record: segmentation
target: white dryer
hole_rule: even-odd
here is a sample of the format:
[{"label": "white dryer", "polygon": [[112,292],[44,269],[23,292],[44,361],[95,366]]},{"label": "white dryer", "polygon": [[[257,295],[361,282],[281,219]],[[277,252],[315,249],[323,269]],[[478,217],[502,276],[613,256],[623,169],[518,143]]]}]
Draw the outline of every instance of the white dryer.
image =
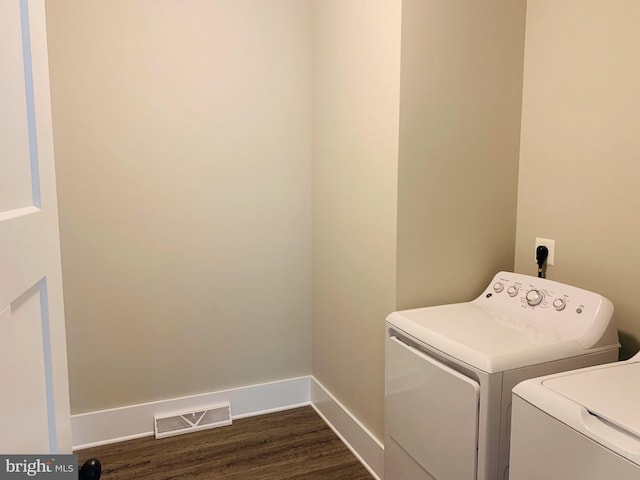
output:
[{"label": "white dryer", "polygon": [[640,397],[640,353],[626,361],[528,380],[515,387],[513,397],[513,419],[511,449],[511,480],[564,480],[568,479],[591,480],[613,479],[618,480],[640,480],[640,409],[637,402]]},{"label": "white dryer", "polygon": [[611,320],[613,309],[611,302],[600,295],[554,281],[508,272],[499,272],[478,298],[470,302],[393,312],[386,320],[385,426],[385,480],[500,480],[508,478],[511,398],[511,388],[525,379],[617,360],[619,346],[617,332]]}]

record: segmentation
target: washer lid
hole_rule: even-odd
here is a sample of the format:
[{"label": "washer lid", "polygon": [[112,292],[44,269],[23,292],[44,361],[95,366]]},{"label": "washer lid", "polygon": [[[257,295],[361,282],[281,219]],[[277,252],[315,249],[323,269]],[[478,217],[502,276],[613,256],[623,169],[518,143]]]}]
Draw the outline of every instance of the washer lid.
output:
[{"label": "washer lid", "polygon": [[547,379],[542,382],[545,387],[557,393],[582,406],[592,414],[627,432],[640,437],[640,408],[638,408],[638,402],[640,398],[640,363],[623,363]]}]

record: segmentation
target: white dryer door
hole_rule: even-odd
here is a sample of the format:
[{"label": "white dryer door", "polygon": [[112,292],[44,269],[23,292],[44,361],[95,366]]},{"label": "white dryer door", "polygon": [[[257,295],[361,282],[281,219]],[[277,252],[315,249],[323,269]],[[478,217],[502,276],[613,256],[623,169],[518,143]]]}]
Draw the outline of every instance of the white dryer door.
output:
[{"label": "white dryer door", "polygon": [[438,480],[476,480],[479,402],[479,384],[392,336],[387,338],[386,391],[386,418],[388,433],[425,471]]}]

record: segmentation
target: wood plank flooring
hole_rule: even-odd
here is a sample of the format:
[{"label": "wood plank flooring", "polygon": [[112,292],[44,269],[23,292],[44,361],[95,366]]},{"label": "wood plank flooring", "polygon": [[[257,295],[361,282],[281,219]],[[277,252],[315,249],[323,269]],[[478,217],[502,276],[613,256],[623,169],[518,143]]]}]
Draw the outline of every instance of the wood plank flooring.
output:
[{"label": "wood plank flooring", "polygon": [[102,480],[167,480],[171,479],[210,480],[372,480],[373,478],[310,406],[233,421],[233,425],[157,440],[153,437],[149,437],[77,451],[79,465],[93,456],[102,462]]}]

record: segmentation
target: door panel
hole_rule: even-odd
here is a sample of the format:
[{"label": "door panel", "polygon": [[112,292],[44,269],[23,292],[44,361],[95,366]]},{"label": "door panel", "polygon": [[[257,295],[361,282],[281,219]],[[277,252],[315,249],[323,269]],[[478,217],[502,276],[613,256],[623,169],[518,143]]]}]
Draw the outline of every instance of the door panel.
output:
[{"label": "door panel", "polygon": [[27,72],[25,70],[24,53],[22,35],[22,19],[20,1],[2,1],[0,5],[0,20],[2,27],[2,55],[0,55],[0,103],[0,175],[0,212],[28,206],[32,204],[32,180],[30,159],[28,113],[26,102],[27,96],[25,78],[29,75],[30,65],[26,64]]},{"label": "door panel", "polygon": [[0,453],[11,454],[71,453],[71,441],[68,382],[53,150],[48,74],[44,4],[42,0],[1,0],[0,5],[0,159],[0,376],[3,380],[3,394],[0,401]]},{"label": "door panel", "polygon": [[476,479],[479,406],[479,384],[432,358],[393,337],[389,337],[387,341],[386,404],[386,418],[388,435],[418,463],[429,475],[440,480],[472,480]]},{"label": "door panel", "polygon": [[[2,327],[2,334],[0,338],[0,363],[2,367],[3,390],[12,393],[3,400],[2,418],[3,428],[7,427],[12,433],[11,437],[0,436],[0,451],[4,452],[10,449],[16,452],[48,452],[48,436],[42,435],[43,430],[48,430],[48,416],[46,382],[44,366],[45,362],[43,343],[42,321],[37,321],[42,318],[40,289],[39,283],[14,301],[0,313],[0,323]],[[15,349],[13,345],[22,345],[21,349]],[[25,375],[25,370],[31,374]]]},{"label": "door panel", "polygon": [[0,308],[6,306],[43,278],[44,253],[41,211],[34,206],[2,212],[0,214]]}]

